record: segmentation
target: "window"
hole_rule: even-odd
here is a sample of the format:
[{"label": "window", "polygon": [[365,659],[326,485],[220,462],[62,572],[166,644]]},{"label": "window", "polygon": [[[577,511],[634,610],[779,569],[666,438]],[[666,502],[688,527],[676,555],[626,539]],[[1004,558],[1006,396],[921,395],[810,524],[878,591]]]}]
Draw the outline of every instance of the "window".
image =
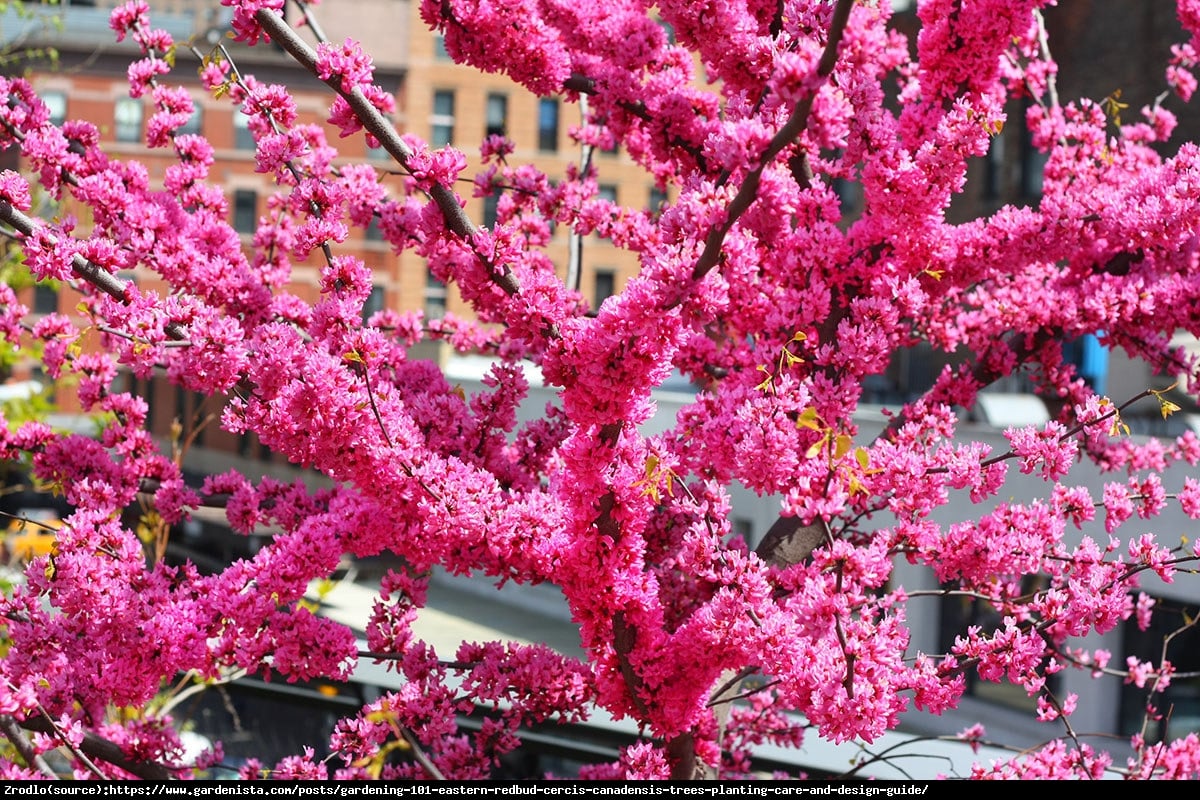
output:
[{"label": "window", "polygon": [[1022,163],[1022,193],[1027,199],[1040,198],[1043,185],[1043,174],[1048,155],[1030,147],[1025,156]]},{"label": "window", "polygon": [[67,100],[66,93],[61,91],[48,91],[40,93],[40,97],[47,107],[49,114],[49,121],[56,126],[61,126],[66,118],[66,110]]},{"label": "window", "polygon": [[[1148,628],[1142,632],[1133,616],[1123,624],[1124,656],[1159,665],[1163,657],[1163,648],[1166,641],[1166,659],[1171,662],[1177,673],[1163,690],[1154,692],[1149,681],[1142,689],[1128,681],[1120,689],[1120,729],[1123,736],[1142,731],[1148,702],[1156,706],[1160,719],[1151,719],[1146,729],[1146,740],[1151,743],[1184,737],[1190,733],[1200,733],[1200,642],[1200,629],[1191,624],[1199,609],[1194,606],[1184,607],[1178,602],[1156,597],[1157,603]],[[1114,658],[1114,662],[1123,665],[1126,660]]]},{"label": "window", "polygon": [[41,281],[34,285],[34,296],[33,313],[38,314],[50,314],[58,311],[59,289],[57,283],[53,281]]},{"label": "window", "polygon": [[202,129],[202,107],[196,106],[191,116],[186,123],[176,130],[176,135],[195,134],[200,134]]},{"label": "window", "polygon": [[434,34],[433,41],[434,60],[439,61],[448,61],[452,60],[446,48],[444,35],[439,34]]},{"label": "window", "polygon": [[1033,145],[1031,133],[1022,125],[1021,143],[1020,184],[1022,198],[1028,200],[1041,198],[1043,184],[1044,170],[1049,155],[1040,151]]},{"label": "window", "polygon": [[233,223],[234,229],[240,233],[253,234],[256,230],[258,221],[257,202],[257,193],[253,190],[239,189],[234,191]]},{"label": "window", "polygon": [[431,118],[431,131],[430,146],[434,148],[440,148],[451,144],[454,136],[454,127],[455,99],[454,92],[449,90],[439,90],[434,92],[433,101],[433,112]]},{"label": "window", "polygon": [[651,213],[656,215],[662,211],[668,200],[666,191],[654,185],[650,190],[648,201],[648,208]]},{"label": "window", "polygon": [[500,94],[489,94],[487,98],[486,111],[486,136],[497,135],[502,136],[506,135],[507,101],[507,96]]},{"label": "window", "polygon": [[492,229],[496,224],[498,217],[498,206],[501,192],[493,190],[492,194],[485,196],[484,201],[483,218],[482,223],[485,228]]},{"label": "window", "polygon": [[115,131],[115,137],[118,142],[128,142],[135,143],[141,141],[143,126],[143,104],[141,100],[129,97],[122,97],[117,99],[114,109]]},{"label": "window", "polygon": [[841,177],[835,177],[832,181],[831,187],[838,198],[843,216],[854,214],[862,208],[863,204],[862,187],[858,182]]},{"label": "window", "polygon": [[424,310],[426,319],[436,319],[444,316],[447,308],[447,287],[435,277],[432,272],[428,270],[426,278]]},{"label": "window", "polygon": [[1063,361],[1075,365],[1078,375],[1098,394],[1105,395],[1108,364],[1108,351],[1100,342],[1097,336],[1092,334],[1086,334],[1076,339],[1063,344]]},{"label": "window", "polygon": [[554,98],[540,98],[538,112],[538,141],[537,146],[540,151],[547,152],[554,152],[558,151],[559,129],[559,101]]},{"label": "window", "polygon": [[608,201],[615,204],[617,201],[617,187],[613,184],[602,184],[598,186],[597,197]]},{"label": "window", "polygon": [[675,31],[672,25],[664,20],[658,19],[657,21],[666,36],[668,44],[673,45],[676,43],[676,36]]},{"label": "window", "polygon": [[[956,637],[966,635],[971,626],[978,626],[987,632],[1003,626],[1001,613],[991,602],[975,597],[949,596],[942,599],[940,619],[940,646],[942,651],[948,653],[952,648]],[[998,682],[981,679],[977,670],[972,668],[965,671],[966,685],[965,695],[1006,707],[1026,711],[1036,709],[1037,696],[1030,697],[1023,688],[1006,680]],[[1023,596],[1045,589],[1049,584],[1045,575],[1026,575],[1022,580],[1020,591]],[[1060,675],[1046,675],[1046,689],[1056,693],[1061,683]]]},{"label": "window", "polygon": [[364,231],[364,237],[367,242],[382,242],[384,239],[382,230],[380,224],[380,218],[377,213],[371,219]]},{"label": "window", "polygon": [[610,269],[597,269],[595,275],[593,297],[593,310],[599,309],[604,300],[615,294],[616,289],[615,282],[615,272]]},{"label": "window", "polygon": [[233,114],[234,138],[235,147],[239,149],[250,150],[255,150],[255,140],[249,126],[249,116],[240,110],[235,110]]},{"label": "window", "polygon": [[1003,192],[1003,181],[1005,158],[1005,141],[1003,135],[997,135],[992,138],[984,163],[984,175],[983,196],[986,201],[994,202],[1001,199]]},{"label": "window", "polygon": [[380,311],[384,308],[385,298],[385,287],[379,284],[374,284],[370,294],[364,303],[362,311],[362,319],[365,324],[372,316]]}]

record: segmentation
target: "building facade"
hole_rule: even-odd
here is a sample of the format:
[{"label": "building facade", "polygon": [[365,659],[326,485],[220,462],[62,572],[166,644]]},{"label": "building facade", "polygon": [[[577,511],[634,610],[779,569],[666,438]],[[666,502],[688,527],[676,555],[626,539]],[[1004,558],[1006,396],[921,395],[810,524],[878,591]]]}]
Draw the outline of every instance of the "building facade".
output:
[{"label": "building facade", "polygon": [[[456,65],[447,56],[440,38],[421,24],[416,3],[409,0],[325,0],[314,10],[328,39],[357,38],[375,57],[376,81],[397,96],[396,126],[437,146],[454,145],[478,166],[480,144],[488,134],[504,134],[514,143],[513,162],[530,163],[554,178],[584,157],[570,130],[581,123],[579,107],[557,98],[538,97],[502,78]],[[98,125],[108,154],[143,162],[160,178],[170,159],[144,145],[147,101],[129,99],[125,71],[136,50],[114,42],[106,20],[116,0],[64,0],[44,13],[61,19],[61,29],[6,12],[0,20],[0,38],[11,46],[54,46],[58,62],[31,61],[21,64],[57,117],[86,119]],[[239,48],[224,38],[229,12],[215,0],[150,0],[153,22],[197,49],[180,47],[171,80],[187,86],[198,109],[190,129],[206,136],[217,151],[213,177],[227,190],[232,222],[247,244],[275,186],[254,168],[253,145],[244,117],[231,104],[204,91],[195,73],[204,52],[223,42],[240,68],[267,83],[283,83],[294,93],[305,121],[322,123],[330,100],[327,88],[295,67],[286,55],[269,47]],[[1112,29],[1112,21],[1127,11],[1127,1],[1065,3],[1047,12],[1051,44],[1066,73],[1090,76],[1091,83],[1059,84],[1064,96],[1105,97],[1119,88],[1132,107],[1154,100],[1160,83],[1145,76],[1163,63],[1163,43],[1179,38],[1170,0],[1141,0],[1138,30]],[[294,478],[296,472],[273,458],[252,436],[234,437],[203,421],[219,411],[219,402],[208,401],[156,380],[134,381],[131,389],[151,400],[153,432],[166,438],[175,420],[197,437],[187,465],[196,475],[249,464],[262,473]],[[369,308],[424,309],[428,316],[469,313],[453,289],[433,280],[426,265],[411,252],[398,254],[369,230],[359,232],[338,252],[359,255],[373,270],[376,286]],[[1010,124],[989,155],[972,164],[967,188],[952,212],[965,218],[985,214],[1009,202],[1037,203],[1040,162],[1016,124]],[[995,737],[1030,745],[1058,732],[1029,728],[1031,699],[1002,685],[974,682],[960,711],[937,720],[915,716],[908,725],[922,733],[955,733],[981,719]],[[1118,679],[1065,675],[1061,689],[1086,695],[1074,720],[1076,729],[1127,736],[1140,724],[1142,697]],[[621,288],[637,269],[637,257],[594,235],[583,240],[579,290],[594,307]],[[963,626],[986,619],[988,608],[930,597],[910,615],[915,650],[943,652]],[[642,171],[620,152],[592,154],[602,193],[622,205],[653,209],[665,199]],[[901,402],[920,392],[937,372],[927,353],[903,353],[875,391],[880,402]],[[1171,381],[1110,353],[1106,368],[1094,374],[1115,398]],[[734,526],[753,544],[777,515],[778,503],[734,488]],[[1148,659],[1164,633],[1125,626],[1102,639],[1120,665],[1128,654]],[[1181,678],[1173,690],[1177,713],[1170,733],[1200,729],[1200,680]],[[1149,587],[1183,619],[1196,617],[1200,587],[1192,575],[1170,585]],[[71,311],[79,300],[67,286],[57,290],[27,288],[26,303],[39,312]],[[370,163],[393,169],[359,137],[340,139],[331,127],[327,137],[339,147],[341,163]],[[1200,673],[1200,644],[1193,632],[1174,638],[1172,659],[1180,672]],[[496,218],[495,198],[476,197],[468,183],[460,187],[470,218],[487,227]],[[320,263],[296,267],[291,291],[315,298]],[[547,250],[565,278],[573,242],[561,226]],[[996,418],[973,421],[963,434],[1001,444]],[[910,588],[936,591],[931,574],[904,568],[897,578]],[[670,420],[687,395],[663,393],[659,419]],[[966,501],[943,510],[948,522],[980,513]],[[1019,476],[1010,491],[1035,496],[1045,488]],[[467,391],[475,389],[469,363],[450,366]],[[541,410],[550,391],[536,387],[528,406]],[[1187,519],[1167,517],[1156,524],[1187,530]],[[868,408],[862,421],[864,438],[878,424]],[[1184,115],[1180,120],[1188,130],[1200,131],[1200,120]],[[1021,395],[1020,382],[1002,388],[1007,395]],[[154,276],[135,274],[130,277],[154,287]],[[425,356],[447,361],[447,353],[429,350]]]},{"label": "building facade", "polygon": [[[316,27],[329,42],[357,39],[373,57],[376,82],[397,98],[396,130],[423,138],[434,148],[450,144],[468,155],[468,176],[478,171],[481,143],[490,134],[503,134],[514,142],[514,163],[530,163],[556,181],[583,156],[570,131],[581,122],[579,107],[557,98],[539,98],[505,78],[454,64],[446,55],[441,39],[422,25],[417,4],[406,0],[327,0],[314,10]],[[340,150],[335,164],[366,163],[378,166],[383,184],[400,191],[397,167],[382,150],[369,149],[361,135],[343,138],[326,121],[332,93],[275,46],[242,47],[227,36],[230,11],[215,0],[150,0],[151,25],[168,31],[176,41],[175,68],[162,81],[187,87],[197,111],[181,133],[202,133],[214,147],[216,163],[210,177],[224,188],[230,207],[230,221],[247,246],[276,186],[272,177],[255,171],[254,142],[245,115],[226,98],[214,97],[200,83],[198,72],[202,59],[221,46],[238,69],[267,84],[285,84],[296,99],[302,123],[324,124],[328,141]],[[104,150],[112,157],[145,163],[153,180],[160,181],[172,153],[145,146],[145,124],[153,111],[148,98],[130,98],[126,68],[139,55],[132,42],[117,43],[107,21],[118,0],[64,0],[56,4],[7,9],[0,17],[0,44],[34,54],[16,63],[51,108],[54,120],[83,119],[99,127]],[[472,315],[455,290],[433,278],[423,259],[409,251],[396,253],[373,224],[337,247],[337,253],[359,256],[371,267],[376,285],[363,316],[381,309],[423,310],[427,318]],[[637,256],[594,234],[573,243],[565,226],[558,226],[547,251],[565,279],[571,249],[581,256],[574,283],[593,308],[620,289],[637,268]],[[593,158],[601,194],[622,204],[648,208],[666,200],[640,169],[619,152],[596,152]],[[131,387],[152,400],[152,429],[165,437],[176,419],[188,430],[218,410],[219,403],[183,393],[158,378]],[[251,435],[234,438],[206,424],[194,442],[201,472],[215,467],[227,455],[272,461]],[[74,310],[79,298],[69,287],[38,286],[25,289],[22,300],[39,312]],[[457,187],[471,219],[485,227],[495,224],[499,192],[483,198],[468,181]],[[295,264],[289,290],[310,301],[318,295],[319,259]],[[451,355],[443,345],[421,345],[416,355],[443,360]],[[39,379],[36,364],[19,365],[11,377]],[[150,289],[160,288],[152,274],[127,275]],[[20,168],[19,153],[0,154],[8,168]],[[313,25],[297,26],[311,44],[316,41]],[[69,393],[56,398],[67,412],[72,410]]]}]

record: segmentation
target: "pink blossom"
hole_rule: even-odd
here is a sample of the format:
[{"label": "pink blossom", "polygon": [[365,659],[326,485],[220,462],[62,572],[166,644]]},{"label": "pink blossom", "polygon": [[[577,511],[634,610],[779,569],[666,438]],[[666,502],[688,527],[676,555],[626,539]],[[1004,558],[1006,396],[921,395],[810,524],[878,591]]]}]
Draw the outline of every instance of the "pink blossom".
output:
[{"label": "pink blossom", "polygon": [[149,8],[146,0],[131,0],[114,9],[110,16],[110,26],[116,33],[117,41],[122,41],[130,30],[146,27],[148,23]]},{"label": "pink blossom", "polygon": [[[418,11],[455,61],[587,110],[569,137],[621,152],[558,168],[515,134],[436,151],[406,132],[402,170],[384,171],[333,146],[364,127],[347,96],[394,115],[397,99],[372,81],[373,59],[354,39],[316,45],[311,77],[329,83],[328,112],[250,74],[256,59],[208,59],[200,82],[253,133],[255,169],[276,185],[249,237],[234,231],[212,144],[179,131],[194,112],[194,96],[172,79],[170,34],[152,27],[146,2],[128,2],[109,16],[116,37],[135,40],[128,91],[154,103],[145,136],[162,158],[142,164],[103,153],[96,124],[76,119],[56,126],[28,80],[1,77],[0,142],[19,158],[20,172],[0,172],[0,211],[34,280],[55,280],[71,292],[71,313],[32,316],[13,285],[0,285],[0,328],[20,370],[35,364],[99,422],[94,434],[66,433],[6,409],[0,451],[71,505],[51,554],[35,557],[1,599],[0,712],[23,720],[37,709],[77,743],[100,735],[136,762],[176,766],[181,742],[157,695],[178,674],[216,682],[239,669],[273,681],[344,680],[359,662],[360,635],[403,680],[334,724],[325,760],[312,749],[240,769],[243,778],[485,780],[533,724],[583,721],[597,711],[629,720],[645,737],[581,777],[664,780],[701,763],[723,778],[746,777],[760,747],[880,741],[910,716],[962,711],[970,681],[1001,682],[1037,701],[1028,718],[1078,724],[1076,693],[1054,694],[1054,676],[1102,677],[1114,655],[1079,644],[1131,621],[1152,632],[1164,608],[1139,587],[1194,568],[1196,547],[1171,549],[1141,526],[1167,513],[1173,492],[1186,516],[1200,519],[1200,482],[1174,471],[1200,462],[1200,437],[1127,437],[1124,400],[1099,397],[1065,358],[1063,342],[1086,335],[1200,388],[1200,361],[1170,343],[1178,331],[1195,332],[1199,146],[1183,140],[1173,113],[1153,105],[1116,127],[1112,100],[1059,98],[1058,67],[1043,50],[1039,0],[922,1],[912,34],[885,3],[693,3],[569,3],[424,1]],[[558,589],[584,655],[577,660],[538,644],[470,640],[440,654],[415,634],[437,572]],[[203,505],[221,509],[234,535],[273,534],[261,550],[207,573],[158,562],[158,525],[184,522]],[[965,200],[1001,136],[1023,137],[1046,159],[1039,202],[1002,205],[972,217]],[[1116,770],[1085,734],[1052,741],[971,771],[976,778],[1100,778]],[[1009,450],[988,445],[969,416],[985,390],[1020,374],[1055,412],[1048,424],[1004,431]],[[186,449],[236,435],[302,471],[315,485],[226,472],[185,483]],[[312,602],[311,589],[354,558],[392,561],[357,635]],[[565,244],[587,236],[583,262],[592,270],[610,245],[636,266],[601,303],[563,279]],[[1131,738],[1130,776],[1196,777],[1200,745],[1194,736],[1157,744]],[[151,378],[202,398],[212,420],[161,440],[157,407],[140,387]],[[386,307],[362,321],[378,265],[353,254],[354,230],[376,225],[399,268]],[[952,362],[913,398],[865,409],[902,357]],[[225,0],[236,39],[250,46],[283,29],[282,0]],[[908,616],[961,602],[986,611],[930,655]],[[493,360],[474,389],[411,350],[420,341]],[[457,305],[431,319],[411,305],[410,265],[448,286]],[[1164,67],[1177,93],[1194,90],[1195,40],[1178,43]],[[651,209],[631,178],[614,201],[600,194],[618,162],[671,198]],[[1127,661],[1128,683],[1161,692],[1177,677],[1175,664]],[[712,694],[736,673],[771,684],[742,696],[718,725]],[[744,493],[770,514],[762,542],[736,530]],[[30,221],[37,189],[77,213]],[[673,418],[659,389],[677,377],[691,386]],[[477,197],[497,198],[494,225],[467,219]],[[1200,3],[1177,3],[1185,34],[1200,35]],[[983,746],[982,723],[958,734],[974,750]],[[429,759],[390,761],[399,746]]]},{"label": "pink blossom", "polygon": [[10,170],[4,170],[0,175],[0,198],[5,202],[10,203],[20,211],[30,211],[31,203],[28,183],[16,173]]},{"label": "pink blossom", "polygon": [[1185,514],[1193,519],[1200,518],[1200,482],[1192,478],[1185,478],[1184,485],[1179,494],[1179,500]]},{"label": "pink blossom", "polygon": [[1106,511],[1105,526],[1106,532],[1112,532],[1135,513],[1135,506],[1127,488],[1122,485],[1114,483],[1108,483],[1104,485],[1103,502]]},{"label": "pink blossom", "polygon": [[420,154],[410,163],[410,171],[418,186],[426,191],[435,186],[447,187],[453,185],[459,174],[466,166],[466,158],[461,152],[449,146],[436,151]]},{"label": "pink blossom", "polygon": [[625,748],[622,754],[622,760],[624,768],[624,779],[629,780],[661,780],[667,778],[670,773],[669,766],[662,751],[647,742],[642,742]]},{"label": "pink blossom", "polygon": [[259,9],[269,10],[278,13],[283,10],[284,0],[222,0],[222,5],[233,8],[233,17],[231,21],[231,26],[237,40],[252,45],[267,38],[254,16]]},{"label": "pink blossom", "polygon": [[373,71],[372,58],[362,50],[360,43],[348,38],[339,46],[324,42],[319,44],[317,48],[316,75],[323,80],[329,81],[336,76],[340,79],[341,91],[348,92],[357,86],[370,84]]},{"label": "pink blossom", "polygon": [[1055,482],[1069,471],[1077,453],[1077,441],[1064,435],[1065,429],[1060,423],[1049,422],[1042,431],[1035,431],[1031,428],[1011,428],[1005,431],[1005,436],[1009,440],[1014,452],[1021,460],[1021,472],[1028,474],[1040,466],[1042,478]]}]

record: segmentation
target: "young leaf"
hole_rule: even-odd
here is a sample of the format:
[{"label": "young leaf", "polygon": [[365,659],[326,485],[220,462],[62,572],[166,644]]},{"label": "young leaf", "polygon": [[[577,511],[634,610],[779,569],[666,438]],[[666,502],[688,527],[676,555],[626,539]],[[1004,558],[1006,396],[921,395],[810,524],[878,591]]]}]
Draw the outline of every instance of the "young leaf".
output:
[{"label": "young leaf", "polygon": [[808,407],[799,416],[796,423],[797,428],[814,430],[819,432],[823,427],[822,422],[814,407]]}]

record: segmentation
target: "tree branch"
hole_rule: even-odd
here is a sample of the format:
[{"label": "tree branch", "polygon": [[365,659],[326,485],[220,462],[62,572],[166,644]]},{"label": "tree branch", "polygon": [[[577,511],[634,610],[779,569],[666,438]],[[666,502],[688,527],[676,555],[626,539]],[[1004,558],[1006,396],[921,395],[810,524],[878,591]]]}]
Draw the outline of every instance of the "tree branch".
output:
[{"label": "tree branch", "polygon": [[[134,761],[115,743],[90,732],[85,732],[79,748],[84,754],[108,763],[145,780],[170,780],[173,776],[168,768],[156,762],[142,761]],[[27,730],[58,736],[53,724],[44,714],[21,722],[21,726]]]},{"label": "tree branch", "polygon": [[45,760],[32,747],[17,722],[10,715],[0,715],[0,730],[18,752],[29,767],[35,769],[42,774],[51,779],[57,780],[58,776]]},{"label": "tree branch", "polygon": [[[758,166],[748,173],[734,198],[730,202],[724,223],[711,230],[705,240],[704,248],[691,274],[694,280],[699,280],[718,264],[725,237],[741,215],[745,213],[757,198],[757,193],[763,171],[782,150],[798,138],[806,128],[817,89],[815,87],[809,94],[798,102],[789,119],[770,141],[761,155]],[[838,0],[833,15],[825,48],[818,63],[817,74],[820,78],[827,78],[832,73],[854,0]]]},{"label": "tree branch", "polygon": [[[126,292],[129,284],[78,254],[72,256],[72,270],[89,283],[119,302],[128,303]],[[16,208],[8,201],[0,200],[0,221],[4,222],[26,237],[33,235],[36,229],[35,221]],[[182,328],[176,323],[168,323],[164,330],[168,336],[178,341],[186,338]]]},{"label": "tree branch", "polygon": [[[409,171],[414,152],[400,137],[395,128],[369,100],[358,86],[349,91],[343,89],[341,75],[334,75],[322,81],[344,99],[361,122],[365,130],[377,139],[382,147],[405,169]],[[256,11],[255,18],[272,40],[315,76],[317,63],[317,53],[274,11],[264,8]],[[429,195],[442,212],[449,230],[462,239],[469,241],[478,231],[449,187],[437,183],[429,191]],[[520,283],[507,265],[489,265],[488,274],[501,289],[511,296],[520,292]]]},{"label": "tree branch", "polygon": [[[797,517],[780,515],[768,530],[754,552],[766,562],[781,568],[798,563],[830,537],[829,527],[822,519],[803,526]],[[1028,343],[999,340],[993,346],[1014,348],[1018,362],[1023,362],[1058,333],[1051,330],[1039,330]],[[986,358],[978,358],[972,371],[972,376],[981,387],[989,385],[1003,376],[986,365],[1000,361]],[[906,417],[901,413],[895,415],[878,437],[885,438],[891,435],[904,424]]]}]

